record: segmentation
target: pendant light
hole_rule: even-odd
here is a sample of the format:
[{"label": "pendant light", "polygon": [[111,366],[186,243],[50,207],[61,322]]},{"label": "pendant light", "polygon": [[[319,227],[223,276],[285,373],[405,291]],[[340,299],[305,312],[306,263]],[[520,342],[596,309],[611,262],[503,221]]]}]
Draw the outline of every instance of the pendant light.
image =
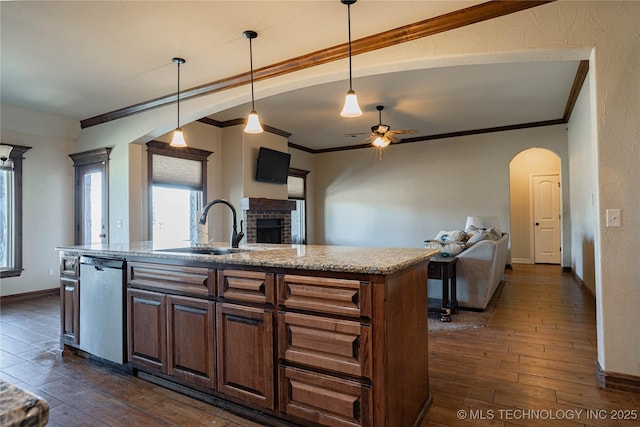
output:
[{"label": "pendant light", "polygon": [[252,40],[258,37],[257,32],[249,30],[243,32],[243,36],[249,40],[250,46],[250,66],[251,88],[251,93],[252,109],[248,117],[245,128],[244,127],[244,132],[249,133],[262,133],[263,129],[260,123],[258,115],[255,109],[254,96],[253,70],[252,53]]},{"label": "pendant light", "polygon": [[0,144],[0,160],[2,163],[2,168],[4,168],[6,164],[7,161],[9,161],[9,165],[11,165],[10,156],[10,154],[13,148],[13,146],[4,144]]},{"label": "pendant light", "polygon": [[346,96],[344,105],[340,115],[344,117],[357,117],[363,114],[359,106],[356,94],[352,87],[352,58],[351,39],[350,16],[350,6],[358,0],[340,0],[342,4],[347,5],[348,13],[348,37],[349,59],[349,90]]},{"label": "pendant light", "polygon": [[178,65],[178,80],[177,103],[177,127],[174,132],[173,138],[169,146],[176,147],[186,147],[187,145],[185,140],[183,134],[182,130],[180,126],[180,109],[179,105],[180,101],[180,65],[186,62],[183,58],[176,57],[171,60]]}]

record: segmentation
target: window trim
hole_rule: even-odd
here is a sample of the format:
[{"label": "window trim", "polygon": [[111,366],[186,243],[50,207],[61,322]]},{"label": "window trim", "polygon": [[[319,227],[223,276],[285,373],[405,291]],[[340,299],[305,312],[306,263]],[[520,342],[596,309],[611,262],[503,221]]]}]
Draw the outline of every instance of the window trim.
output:
[{"label": "window trim", "polygon": [[23,224],[22,208],[23,204],[23,171],[22,162],[24,153],[32,148],[32,147],[3,143],[3,145],[11,145],[13,148],[8,158],[13,162],[14,182],[15,187],[14,190],[15,221],[14,244],[15,253],[14,254],[14,265],[10,268],[0,270],[0,278],[19,277],[23,270],[22,260]]},{"label": "window trim", "polygon": [[172,147],[168,144],[160,141],[153,140],[146,143],[147,149],[147,220],[148,240],[153,240],[153,183],[153,154],[180,158],[190,160],[200,161],[202,165],[202,195],[203,203],[206,203],[207,197],[207,167],[208,157],[214,152],[190,147],[179,147],[181,148]]},{"label": "window trim", "polygon": [[102,171],[104,175],[103,190],[104,191],[103,210],[106,214],[104,220],[106,237],[104,241],[108,242],[109,230],[109,157],[113,147],[105,147],[67,155],[72,159],[74,168],[74,240],[75,244],[81,244],[81,226],[83,210],[80,207],[82,200],[80,185],[80,178],[83,172],[83,167],[90,165],[101,165]]}]

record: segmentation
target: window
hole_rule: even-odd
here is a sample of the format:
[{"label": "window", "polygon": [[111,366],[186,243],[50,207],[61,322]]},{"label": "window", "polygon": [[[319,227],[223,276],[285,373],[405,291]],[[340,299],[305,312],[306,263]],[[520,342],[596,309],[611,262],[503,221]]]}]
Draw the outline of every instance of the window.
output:
[{"label": "window", "polygon": [[287,182],[288,190],[288,199],[296,201],[296,209],[291,214],[291,225],[292,243],[297,244],[306,244],[306,177],[310,171],[290,168]]},{"label": "window", "polygon": [[207,159],[211,152],[188,147],[184,148],[174,148],[165,143],[154,141],[147,143],[148,153],[149,187],[149,235],[151,240],[160,245],[174,243],[178,241],[192,242],[198,240],[197,230],[198,212],[203,208],[203,203],[206,198],[206,169]]},{"label": "window", "polygon": [[23,154],[32,147],[13,145],[8,159],[0,164],[0,278],[21,276],[22,268],[22,166]]},{"label": "window", "polygon": [[75,174],[75,243],[79,245],[86,245],[108,243],[108,164],[111,147],[107,147],[69,155],[74,162]]}]

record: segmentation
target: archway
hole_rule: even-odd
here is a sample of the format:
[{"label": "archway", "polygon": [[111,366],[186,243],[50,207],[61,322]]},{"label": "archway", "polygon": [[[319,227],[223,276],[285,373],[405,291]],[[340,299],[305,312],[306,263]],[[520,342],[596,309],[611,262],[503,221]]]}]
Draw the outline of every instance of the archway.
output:
[{"label": "archway", "polygon": [[[558,182],[561,182],[561,160],[559,156],[550,150],[538,148],[530,148],[517,154],[509,163],[510,201],[511,259],[513,263],[533,264],[537,262],[544,262],[556,264],[561,264],[560,248],[562,240],[562,223],[558,217],[558,246],[557,261],[552,257],[536,256],[536,225],[534,219],[534,210],[533,183],[537,177],[544,176],[552,177],[557,176]],[[561,215],[562,212],[561,195],[558,190],[558,208]]]}]

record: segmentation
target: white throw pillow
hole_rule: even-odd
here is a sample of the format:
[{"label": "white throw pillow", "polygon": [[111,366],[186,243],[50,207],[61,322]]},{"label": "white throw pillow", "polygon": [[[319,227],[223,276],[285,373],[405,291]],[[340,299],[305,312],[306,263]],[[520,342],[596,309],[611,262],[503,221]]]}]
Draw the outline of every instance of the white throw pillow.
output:
[{"label": "white throw pillow", "polygon": [[445,231],[443,230],[438,233],[434,240],[451,243],[458,242],[462,242],[466,241],[466,235],[464,231],[457,230],[449,231]]}]

